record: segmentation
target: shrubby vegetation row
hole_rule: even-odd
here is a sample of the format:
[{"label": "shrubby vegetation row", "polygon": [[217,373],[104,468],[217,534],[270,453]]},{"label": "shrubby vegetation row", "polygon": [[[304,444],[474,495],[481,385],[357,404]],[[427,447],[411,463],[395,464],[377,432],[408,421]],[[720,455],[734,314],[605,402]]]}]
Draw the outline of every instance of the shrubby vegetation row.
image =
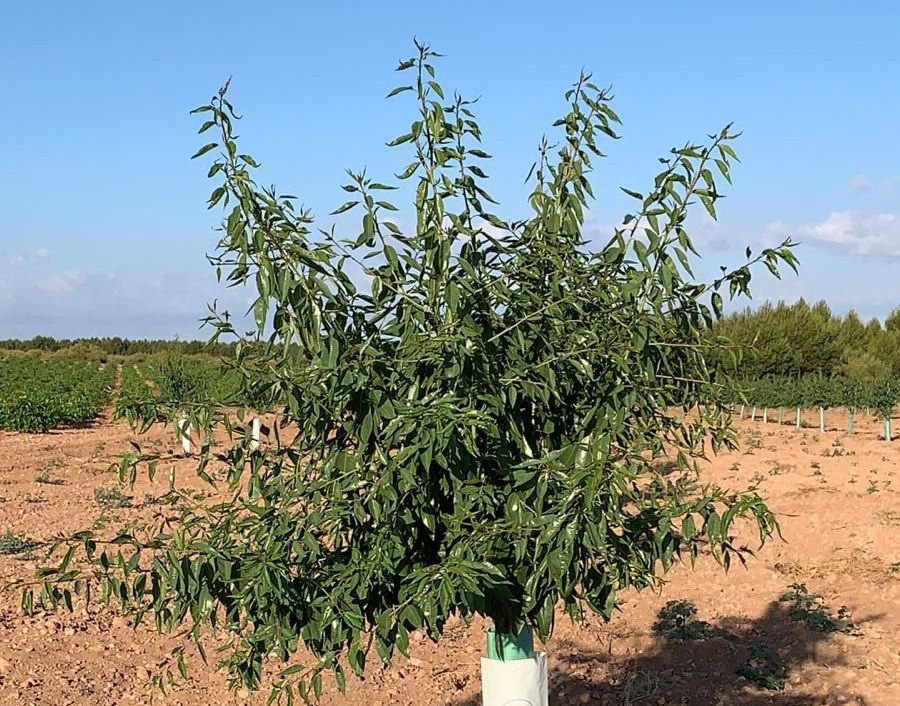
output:
[{"label": "shrubby vegetation row", "polygon": [[12,339],[0,340],[0,350],[11,351],[29,351],[49,353],[67,353],[75,357],[94,358],[101,356],[121,356],[162,354],[183,355],[205,354],[232,357],[234,352],[234,343],[221,342],[168,340],[135,340],[119,337],[96,337],[69,339],[60,339],[40,335],[27,340]]},{"label": "shrubby vegetation row", "polygon": [[59,360],[51,362],[22,357],[0,358],[0,429],[30,432],[47,431],[57,427],[84,423],[93,419],[106,402],[115,379],[115,365],[100,365],[95,362],[78,362]]},{"label": "shrubby vegetation row", "polygon": [[85,360],[72,360],[54,354],[49,358],[15,355],[0,358],[0,429],[28,432],[44,432],[67,425],[82,424],[93,420],[107,403],[115,402],[115,416],[151,422],[165,418],[164,408],[172,405],[181,408],[209,405],[253,406],[260,409],[262,402],[254,398],[251,390],[245,389],[240,374],[216,358],[208,356],[154,356],[136,363],[126,359],[121,365],[121,387],[115,401],[110,398],[116,377],[117,363]]}]

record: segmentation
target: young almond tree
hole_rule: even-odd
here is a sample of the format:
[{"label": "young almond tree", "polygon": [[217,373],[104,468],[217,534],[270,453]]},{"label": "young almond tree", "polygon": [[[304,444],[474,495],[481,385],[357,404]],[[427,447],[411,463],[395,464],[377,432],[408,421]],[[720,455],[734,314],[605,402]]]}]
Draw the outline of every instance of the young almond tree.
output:
[{"label": "young almond tree", "polygon": [[[323,673],[332,673],[342,689],[347,669],[361,675],[373,659],[386,663],[409,651],[409,633],[420,630],[437,640],[450,616],[487,616],[500,636],[512,639],[533,630],[542,641],[550,636],[560,609],[577,621],[588,611],[609,618],[622,591],[656,586],[678,557],[707,548],[726,567],[748,549],[731,540],[735,520],[748,517],[763,542],[778,526],[760,496],[689,483],[702,454],[733,443],[726,381],[714,379],[706,330],[721,313],[723,296],[747,295],[752,264],[795,266],[789,240],[706,283],[694,279],[688,217],[696,205],[715,217],[719,178],[730,180],[734,134],[728,126],[704,142],[672,149],[643,193],[625,189],[636,205],[611,235],[599,242],[584,232],[601,138],[616,138],[617,119],[607,93],[583,74],[565,94],[566,112],[540,146],[528,179],[527,217],[504,220],[485,187],[487,155],[471,101],[447,94],[436,79],[434,51],[417,43],[418,54],[397,67],[408,80],[390,93],[408,100],[414,112],[410,128],[388,144],[408,151],[410,161],[395,180],[378,181],[365,172],[348,171],[347,200],[335,213],[358,212],[360,226],[345,239],[290,197],[257,183],[257,162],[238,148],[234,110],[225,89],[196,111],[216,138],[196,153],[216,155],[208,174],[216,181],[208,206],[226,209],[215,263],[230,283],[256,286],[256,336],[238,344],[234,366],[271,387],[270,399],[281,401],[270,442],[254,450],[238,424],[234,442],[214,459],[201,457],[202,474],[226,479],[233,493],[230,503],[185,510],[170,530],[148,538],[123,535],[116,540],[135,553],[119,562],[88,533],[79,535],[105,594],[137,618],[149,613],[163,629],[189,628],[202,646],[207,624],[231,634],[223,653],[236,683],[257,688],[267,659],[289,662],[273,686],[276,695],[309,698],[321,692]],[[71,580],[67,559],[43,594],[52,603]],[[407,182],[414,202],[402,212],[387,199],[398,182]],[[665,453],[677,459],[684,473],[664,476],[652,462]],[[212,316],[217,336],[237,335],[226,315]],[[123,461],[122,474],[132,476],[149,455],[133,455]],[[76,577],[82,590],[91,574]]]},{"label": "young almond tree", "polygon": [[882,417],[884,421],[884,438],[888,441],[892,441],[892,435],[891,418],[893,410],[897,403],[897,386],[894,380],[887,378],[874,381],[870,394],[871,398],[871,405]]},{"label": "young almond tree", "polygon": [[146,431],[155,421],[172,421],[176,434],[181,441],[183,454],[190,455],[192,446],[190,418],[204,419],[208,395],[207,382],[186,366],[184,360],[177,356],[169,355],[156,364],[154,390],[142,383],[139,387],[119,397],[115,414],[117,418],[126,418],[134,427],[140,423],[142,430]]},{"label": "young almond tree", "polygon": [[848,416],[848,435],[854,435],[854,420],[857,409],[866,401],[866,385],[859,379],[849,378],[844,379],[840,387],[840,402],[847,408]]}]

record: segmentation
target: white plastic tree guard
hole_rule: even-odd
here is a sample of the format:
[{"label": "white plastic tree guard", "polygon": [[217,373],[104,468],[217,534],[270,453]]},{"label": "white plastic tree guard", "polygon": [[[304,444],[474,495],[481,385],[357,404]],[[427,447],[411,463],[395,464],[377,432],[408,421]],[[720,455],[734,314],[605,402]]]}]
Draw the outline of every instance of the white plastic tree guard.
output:
[{"label": "white plastic tree guard", "polygon": [[192,448],[190,434],[190,426],[188,421],[184,416],[180,416],[178,423],[178,426],[181,438],[182,448],[184,455],[190,455]]},{"label": "white plastic tree guard", "polygon": [[535,652],[530,659],[507,660],[493,659],[485,657],[481,659],[482,692],[483,706],[548,706],[547,656],[545,652]]},{"label": "white plastic tree guard", "polygon": [[261,421],[259,417],[254,417],[252,421],[251,440],[250,448],[256,451],[259,447],[261,425]]}]

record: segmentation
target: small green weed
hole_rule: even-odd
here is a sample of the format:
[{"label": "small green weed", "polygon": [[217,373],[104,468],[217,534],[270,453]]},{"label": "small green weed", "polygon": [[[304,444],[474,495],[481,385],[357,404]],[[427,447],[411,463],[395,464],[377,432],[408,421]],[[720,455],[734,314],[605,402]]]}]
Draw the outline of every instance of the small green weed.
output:
[{"label": "small green weed", "polygon": [[747,433],[745,440],[744,447],[745,448],[744,455],[753,455],[755,450],[761,449],[763,445],[762,436],[758,431],[752,430]]},{"label": "small green weed", "polygon": [[66,484],[64,480],[57,478],[52,478],[49,473],[49,469],[44,469],[35,479],[36,483],[51,485],[59,485]]},{"label": "small green weed", "polygon": [[151,493],[146,493],[143,502],[143,506],[160,505],[175,505],[179,500],[177,493],[169,492],[162,495],[156,496]]},{"label": "small green weed", "polygon": [[104,510],[131,507],[132,503],[130,497],[123,494],[119,488],[114,487],[112,488],[95,488],[94,495],[96,503]]},{"label": "small green weed", "polygon": [[35,546],[35,542],[23,534],[13,532],[8,528],[5,533],[0,536],[0,554],[6,555],[19,554],[27,551]]},{"label": "small green weed", "polygon": [[877,515],[882,524],[900,526],[900,511],[885,510],[877,513]]},{"label": "small green weed", "polygon": [[788,615],[792,620],[802,623],[808,628],[817,632],[832,633],[858,634],[858,629],[852,620],[849,609],[844,605],[839,608],[837,615],[833,615],[821,596],[816,594],[810,594],[804,583],[795,583],[790,586],[789,590],[780,596],[779,601],[790,604]]},{"label": "small green weed", "polygon": [[778,461],[774,461],[768,473],[773,476],[777,475],[781,475],[793,470],[796,467],[790,464],[785,464]]},{"label": "small green weed", "polygon": [[788,673],[787,668],[777,660],[770,647],[764,644],[757,643],[751,645],[749,649],[749,660],[737,670],[738,675],[746,679],[750,682],[770,691],[783,691]]},{"label": "small green weed", "polygon": [[704,640],[719,637],[730,639],[735,638],[732,634],[725,630],[714,627],[705,621],[693,619],[698,610],[693,603],[685,600],[668,601],[657,615],[657,620],[653,626],[653,631],[669,640],[685,641],[692,640]]}]

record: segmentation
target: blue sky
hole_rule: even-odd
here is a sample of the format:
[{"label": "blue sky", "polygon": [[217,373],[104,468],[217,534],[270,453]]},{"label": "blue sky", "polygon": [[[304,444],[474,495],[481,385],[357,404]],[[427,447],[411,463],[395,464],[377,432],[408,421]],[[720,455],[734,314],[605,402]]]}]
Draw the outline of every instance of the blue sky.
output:
[{"label": "blue sky", "polygon": [[216,216],[206,211],[206,165],[187,159],[201,142],[189,109],[205,101],[226,78],[233,75],[232,98],[242,114],[242,148],[264,164],[260,179],[296,194],[322,218],[342,201],[343,169],[364,167],[384,180],[403,165],[406,154],[383,146],[412,120],[408,101],[383,99],[399,78],[393,69],[419,36],[447,55],[438,66],[443,86],[480,99],[477,108],[490,160],[491,189],[506,216],[525,215],[523,184],[538,141],[563,108],[562,93],[583,66],[614,90],[623,139],[607,146],[609,157],[598,165],[590,226],[600,231],[619,221],[627,204],[615,187],[644,188],[668,147],[705,136],[732,120],[745,134],[736,147],[742,160],[716,225],[698,218],[694,230],[704,256],[701,274],[739,260],[742,251],[790,234],[800,241],[801,274],[779,283],[760,274],[755,298],[826,298],[835,310],[882,316],[900,302],[900,110],[900,6],[895,3],[798,2],[714,3],[493,2],[416,3],[235,3],[7,2],[0,14],[0,82],[4,97],[0,118],[0,337],[102,335],[204,337],[197,323],[214,297],[240,310],[247,294],[219,289],[204,256],[214,246]]}]

